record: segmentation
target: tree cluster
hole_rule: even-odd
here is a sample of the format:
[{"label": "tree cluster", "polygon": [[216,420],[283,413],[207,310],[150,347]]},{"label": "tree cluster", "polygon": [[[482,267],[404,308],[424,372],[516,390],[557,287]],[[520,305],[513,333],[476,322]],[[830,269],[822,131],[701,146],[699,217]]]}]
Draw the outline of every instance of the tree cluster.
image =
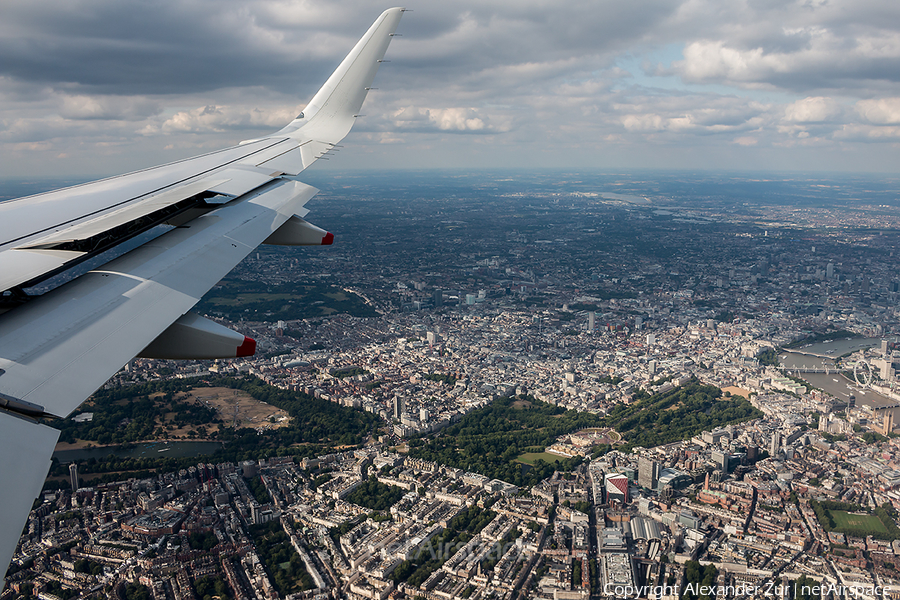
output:
[{"label": "tree cluster", "polygon": [[[163,404],[166,398],[173,397],[175,393],[202,386],[223,387],[245,391],[255,399],[285,410],[292,417],[289,426],[265,431],[261,434],[252,428],[220,430],[219,439],[226,443],[224,448],[214,454],[213,462],[238,462],[263,456],[313,456],[323,453],[327,446],[351,446],[361,443],[379,419],[374,415],[300,393],[279,389],[250,376],[242,378],[224,377],[156,382],[101,391],[94,395],[104,399],[94,404],[94,423],[80,424],[89,426],[103,423],[104,432],[125,413],[135,417],[127,427],[140,427],[140,433],[135,435],[134,441],[153,439],[152,419],[173,408]],[[161,457],[128,458],[110,455],[99,460],[91,459],[79,463],[79,473],[110,473],[99,482],[121,480],[123,472],[136,477],[146,477],[155,469],[170,471],[189,467],[197,462],[196,457],[175,458]],[[215,420],[215,412],[205,407],[184,403],[175,403],[179,410],[184,404],[186,417],[201,425]],[[67,475],[67,467],[55,460],[50,475]],[[77,425],[70,420],[48,422],[74,432]],[[158,391],[166,394],[158,403],[148,397]],[[48,482],[47,486],[50,490],[58,482]]]},{"label": "tree cluster", "polygon": [[710,600],[715,595],[706,595],[696,594],[692,591],[704,588],[711,590],[715,586],[718,573],[716,567],[711,564],[703,566],[697,560],[690,560],[685,563],[685,570],[684,574],[685,580],[682,590],[681,600]]},{"label": "tree cluster", "polygon": [[432,381],[442,382],[452,387],[456,384],[457,379],[455,376],[447,374],[432,373],[423,376],[424,379]]},{"label": "tree cluster", "polygon": [[522,453],[536,450],[540,452],[560,435],[588,427],[597,427],[601,421],[599,416],[556,407],[529,396],[498,398],[491,404],[469,413],[459,423],[449,426],[437,438],[413,440],[410,445],[410,456],[438,462],[506,481],[521,486],[534,484],[552,474],[554,470],[570,471],[581,462],[580,458],[558,460],[551,465],[539,459],[532,467],[515,461]]},{"label": "tree cluster", "polygon": [[260,475],[256,475],[246,481],[249,490],[259,504],[261,505],[270,503],[272,500],[264,484]]},{"label": "tree cluster", "polygon": [[208,576],[198,579],[194,583],[194,589],[199,599],[204,600],[231,600],[230,590],[227,584],[223,579],[211,576]]},{"label": "tree cluster", "polygon": [[289,537],[283,530],[278,520],[273,520],[268,523],[250,526],[250,532],[267,573],[282,597],[298,592],[314,588],[315,584],[305,567],[302,560],[292,546]]},{"label": "tree cluster", "polygon": [[331,375],[336,378],[343,378],[350,377],[358,375],[368,374],[369,372],[365,368],[359,367],[350,367],[346,368],[338,369],[331,373]]},{"label": "tree cluster", "polygon": [[378,481],[373,474],[369,479],[350,493],[345,499],[348,502],[373,510],[381,511],[389,509],[394,504],[401,499],[405,491],[396,486],[384,484]]},{"label": "tree cluster", "polygon": [[614,427],[627,442],[622,449],[627,450],[635,446],[653,447],[690,438],[699,433],[727,425],[762,417],[762,413],[756,409],[745,399],[738,396],[723,400],[721,390],[713,386],[703,385],[695,379],[679,388],[644,398],[631,404],[617,404],[603,420],[602,425]]},{"label": "tree cluster", "polygon": [[188,537],[188,544],[192,550],[198,550],[209,551],[217,545],[219,544],[218,539],[213,532],[209,531],[210,532],[192,532]]},{"label": "tree cluster", "polygon": [[311,318],[338,313],[345,313],[357,317],[376,317],[378,312],[357,295],[346,292],[330,284],[306,279],[300,282],[290,282],[273,285],[265,282],[227,278],[224,286],[218,287],[206,294],[197,305],[195,310],[202,313],[222,315],[234,322],[251,315],[254,320],[270,322]]}]

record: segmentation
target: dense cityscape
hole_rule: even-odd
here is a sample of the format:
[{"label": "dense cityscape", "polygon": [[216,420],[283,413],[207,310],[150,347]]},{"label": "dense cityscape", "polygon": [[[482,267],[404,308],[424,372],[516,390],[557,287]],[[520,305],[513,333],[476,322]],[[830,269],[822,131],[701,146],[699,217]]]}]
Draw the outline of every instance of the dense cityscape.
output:
[{"label": "dense cityscape", "polygon": [[[896,182],[883,179],[722,176],[704,174],[442,173],[320,175],[309,219],[335,233],[335,246],[302,250],[260,247],[197,305],[202,313],[257,340],[257,357],[226,362],[134,360],[65,423],[54,466],[23,533],[1,598],[165,600],[312,598],[544,599],[635,598],[900,598],[900,454],[898,377],[900,211]],[[346,428],[321,423],[324,439],[290,438],[302,403],[332,407]],[[128,402],[129,389],[147,400],[148,435],[127,436],[140,419],[134,414],[104,426],[103,411]],[[164,405],[173,401],[197,407],[193,419],[181,422]],[[116,454],[137,445],[148,461],[128,467]],[[204,452],[178,452],[201,441],[210,444]]]}]

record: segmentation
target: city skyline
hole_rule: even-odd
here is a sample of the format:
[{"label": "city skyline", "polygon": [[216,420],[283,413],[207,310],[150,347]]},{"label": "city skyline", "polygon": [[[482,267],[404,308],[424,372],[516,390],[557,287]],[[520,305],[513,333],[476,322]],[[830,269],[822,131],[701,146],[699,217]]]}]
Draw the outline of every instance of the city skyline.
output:
[{"label": "city skyline", "polygon": [[900,214],[889,182],[863,177],[757,179],[678,174],[651,179],[620,174],[409,174],[326,174],[313,181],[328,191],[310,210],[335,233],[335,245],[296,252],[262,245],[202,300],[194,310],[257,341],[258,355],[227,362],[134,359],[70,418],[54,420],[60,432],[52,467],[18,544],[2,599],[100,597],[196,600],[210,596],[263,600],[324,594],[356,600],[429,596],[445,600],[638,598],[668,585],[660,600],[709,584],[753,596],[790,587],[897,591],[900,562],[900,436],[893,424],[900,405],[900,283],[893,260],[900,247]]},{"label": "city skyline", "polygon": [[[374,86],[350,143],[329,165],[339,168],[520,167],[634,168],[894,171],[900,134],[900,98],[897,8],[881,3],[803,2],[781,5],[747,2],[724,7],[700,2],[662,1],[639,5],[569,3],[564,10],[540,2],[411,6]],[[268,133],[290,122],[374,16],[386,7],[351,1],[331,3],[229,2],[211,8],[201,1],[154,6],[93,0],[78,5],[45,7],[41,2],[10,2],[0,29],[0,44],[7,59],[0,69],[0,154],[6,167],[0,175],[105,175],[152,166]]]}]

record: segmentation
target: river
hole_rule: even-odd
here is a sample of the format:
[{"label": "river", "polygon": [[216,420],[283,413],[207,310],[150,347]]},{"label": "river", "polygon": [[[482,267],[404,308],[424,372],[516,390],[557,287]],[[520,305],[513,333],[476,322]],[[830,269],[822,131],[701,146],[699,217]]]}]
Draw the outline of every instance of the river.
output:
[{"label": "river", "polygon": [[792,349],[792,353],[815,355],[823,357],[831,357],[836,358],[850,352],[865,348],[875,347],[880,345],[882,338],[836,338],[833,340],[812,344],[799,348]]},{"label": "river", "polygon": [[[803,379],[812,385],[843,401],[847,401],[851,395],[855,396],[857,404],[880,408],[898,405],[897,401],[871,390],[862,389],[853,381],[848,380],[835,370],[834,359],[853,351],[880,346],[882,338],[840,338],[835,340],[813,344],[779,354],[779,363],[788,370],[800,368],[825,368],[829,373],[790,373]],[[843,368],[849,368],[846,361]]]},{"label": "river", "polygon": [[177,458],[203,456],[212,454],[223,447],[223,443],[207,441],[177,441],[173,442],[150,442],[121,446],[108,446],[85,449],[62,450],[53,453],[53,457],[63,463],[103,458],[112,455],[123,458],[157,458],[172,457]]}]

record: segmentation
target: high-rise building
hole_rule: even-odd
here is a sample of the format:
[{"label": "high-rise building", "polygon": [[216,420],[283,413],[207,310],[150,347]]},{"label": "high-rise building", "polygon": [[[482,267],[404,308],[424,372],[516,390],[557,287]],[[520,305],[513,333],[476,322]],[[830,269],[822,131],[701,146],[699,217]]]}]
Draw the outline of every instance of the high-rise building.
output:
[{"label": "high-rise building", "polygon": [[649,347],[654,345],[655,343],[655,335],[653,334],[648,334],[646,337],[646,345]]},{"label": "high-rise building", "polygon": [[639,457],[638,462],[638,484],[643,488],[655,490],[657,486],[659,477],[660,467],[659,463],[651,459],[644,457]]},{"label": "high-rise building", "polygon": [[396,419],[400,419],[403,412],[403,399],[399,396],[395,396],[393,402],[393,417]]},{"label": "high-rise building", "polygon": [[435,307],[440,307],[443,303],[443,291],[437,288],[434,292],[434,303]]},{"label": "high-rise building", "polygon": [[826,267],[826,278],[829,279],[833,279],[834,277],[834,264],[830,262],[829,262]]},{"label": "high-rise building", "polygon": [[769,452],[771,458],[777,456],[781,449],[781,433],[777,431],[773,433],[770,441]]},{"label": "high-rise building", "polygon": [[258,461],[254,460],[247,460],[240,463],[241,471],[243,477],[249,479],[255,477],[259,472],[259,465]]},{"label": "high-rise building", "polygon": [[593,311],[589,311],[588,314],[588,331],[593,332],[595,328],[595,312]]},{"label": "high-rise building", "polygon": [[729,473],[729,454],[721,451],[712,451],[711,456],[713,461],[724,474]]},{"label": "high-rise building", "polygon": [[877,364],[880,368],[880,378],[886,382],[890,382],[894,379],[893,366],[892,361],[887,358],[883,359],[879,359],[878,361],[873,361],[873,364]]},{"label": "high-rise building", "polygon": [[641,316],[636,316],[635,319],[635,330],[640,330],[642,326],[643,321]]},{"label": "high-rise building", "polygon": [[70,481],[72,488],[73,492],[79,490],[79,480],[77,464],[73,461],[69,466]]},{"label": "high-rise building", "polygon": [[882,356],[886,357],[888,356],[889,344],[888,340],[884,339],[881,342],[881,352]]}]

